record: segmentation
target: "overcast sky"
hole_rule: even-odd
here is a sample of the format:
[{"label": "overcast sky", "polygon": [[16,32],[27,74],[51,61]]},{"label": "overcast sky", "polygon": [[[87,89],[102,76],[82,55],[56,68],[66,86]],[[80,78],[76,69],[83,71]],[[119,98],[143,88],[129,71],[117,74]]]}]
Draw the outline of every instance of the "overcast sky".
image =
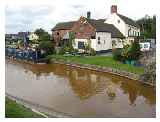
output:
[{"label": "overcast sky", "polygon": [[155,15],[156,13],[156,8],[158,8],[158,4],[155,1],[157,0],[24,0],[7,0],[6,5],[5,16],[6,14],[6,33],[16,33],[20,31],[33,31],[37,28],[43,28],[49,32],[51,33],[51,28],[53,28],[57,22],[62,22],[67,21],[78,20],[80,16],[86,16],[87,11],[91,11],[91,18],[95,19],[106,18],[110,13],[110,6],[115,3],[118,7],[118,13],[122,14],[135,20],[136,20],[143,17],[147,14],[151,16]]}]

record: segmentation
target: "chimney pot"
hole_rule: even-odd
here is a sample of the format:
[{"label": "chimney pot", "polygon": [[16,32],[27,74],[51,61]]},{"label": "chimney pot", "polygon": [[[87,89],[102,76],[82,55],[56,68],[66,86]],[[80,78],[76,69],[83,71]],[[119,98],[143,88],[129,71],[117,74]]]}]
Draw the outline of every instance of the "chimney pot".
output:
[{"label": "chimney pot", "polygon": [[111,8],[111,14],[116,13],[117,13],[117,5],[112,5]]}]

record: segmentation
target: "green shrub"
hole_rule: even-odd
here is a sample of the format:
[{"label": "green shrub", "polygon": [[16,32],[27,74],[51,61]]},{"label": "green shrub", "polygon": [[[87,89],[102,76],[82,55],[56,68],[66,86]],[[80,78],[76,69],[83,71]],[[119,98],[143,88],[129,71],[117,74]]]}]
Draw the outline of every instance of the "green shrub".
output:
[{"label": "green shrub", "polygon": [[56,51],[55,50],[52,42],[50,41],[41,41],[39,45],[39,49],[43,50],[44,52],[45,50],[45,55],[52,54]]},{"label": "green shrub", "polygon": [[136,41],[134,41],[131,46],[129,52],[129,59],[132,60],[138,60],[141,54],[140,47],[139,43]]},{"label": "green shrub", "polygon": [[91,47],[89,51],[91,56],[95,56],[96,55],[96,51],[92,48]]},{"label": "green shrub", "polygon": [[113,59],[118,61],[122,61],[123,59],[122,53],[122,49],[116,49],[115,51],[114,49],[113,55]]},{"label": "green shrub", "polygon": [[64,47],[60,49],[58,53],[58,54],[62,55],[66,53],[65,52]]},{"label": "green shrub", "polygon": [[131,45],[125,45],[122,50],[121,55],[122,55],[124,60],[138,60],[141,54],[139,42],[138,44],[138,41],[134,41]]}]

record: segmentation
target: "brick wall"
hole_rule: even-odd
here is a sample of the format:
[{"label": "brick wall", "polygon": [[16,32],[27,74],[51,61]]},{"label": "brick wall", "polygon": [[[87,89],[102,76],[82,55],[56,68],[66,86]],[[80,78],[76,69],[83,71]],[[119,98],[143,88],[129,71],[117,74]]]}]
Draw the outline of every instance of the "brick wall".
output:
[{"label": "brick wall", "polygon": [[75,23],[72,28],[71,31],[75,33],[75,37],[78,39],[92,39],[90,38],[95,37],[95,32],[96,34],[95,29],[96,28],[94,28],[87,22],[86,18],[82,17],[80,17],[80,19],[76,22]]},{"label": "brick wall", "polygon": [[57,46],[59,42],[60,42],[64,35],[65,34],[71,30],[54,30],[56,31],[52,31],[52,36],[54,40],[56,43]]}]

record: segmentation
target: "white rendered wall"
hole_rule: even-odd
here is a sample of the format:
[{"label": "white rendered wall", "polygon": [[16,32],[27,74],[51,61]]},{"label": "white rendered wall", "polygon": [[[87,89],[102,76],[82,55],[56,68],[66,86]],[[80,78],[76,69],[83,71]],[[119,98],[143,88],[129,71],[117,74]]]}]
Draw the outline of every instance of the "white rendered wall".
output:
[{"label": "white rendered wall", "polygon": [[[133,34],[133,31],[137,33],[139,32],[140,35],[140,29],[136,27],[126,24],[116,13],[112,13],[114,14],[110,14],[106,20],[105,23],[112,24],[126,37],[128,37],[128,31],[131,27],[131,34]],[[139,36],[137,34],[133,36]],[[119,24],[118,22],[119,20]]]},{"label": "white rendered wall", "polygon": [[[90,39],[91,43],[91,48],[92,48],[96,51],[98,51],[112,49],[112,48],[111,33],[103,32],[96,32],[96,39]],[[73,47],[76,49],[78,49],[78,42],[81,42],[88,43],[88,39],[75,39],[75,44],[73,44]],[[100,37],[100,40],[98,40],[98,37]],[[100,41],[100,44],[98,44],[98,41]]]},{"label": "white rendered wall", "polygon": [[[96,32],[96,42],[93,42],[97,44],[95,44],[96,46],[96,51],[98,51],[112,49],[111,33],[103,32]],[[100,40],[98,40],[98,37],[100,37]],[[98,41],[100,41],[100,44],[98,44]]]},{"label": "white rendered wall", "polygon": [[[75,39],[75,44],[73,44],[73,47],[76,49],[78,49],[78,42],[84,42],[84,44],[87,44],[89,40],[87,39]],[[92,47],[95,51],[96,49],[96,39],[90,39],[91,43],[91,49]]]},{"label": "white rendered wall", "polygon": [[113,39],[111,40],[116,42],[116,46],[113,47],[112,45],[112,48],[123,48],[123,41],[125,41],[119,38],[111,38]]},{"label": "white rendered wall", "polygon": [[[115,13],[111,14],[110,14],[106,20],[105,23],[112,24],[125,36],[127,36],[126,33],[126,26],[124,25],[126,25],[122,19]],[[117,22],[120,21],[119,23]]]}]

